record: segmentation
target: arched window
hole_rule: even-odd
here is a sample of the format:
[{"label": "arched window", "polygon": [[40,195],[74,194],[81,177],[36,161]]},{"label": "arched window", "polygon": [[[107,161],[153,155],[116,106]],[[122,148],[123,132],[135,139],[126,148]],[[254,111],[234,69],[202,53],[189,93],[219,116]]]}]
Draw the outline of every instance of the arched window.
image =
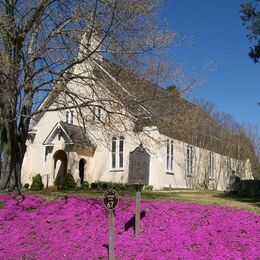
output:
[{"label": "arched window", "polygon": [[113,137],[112,140],[111,158],[111,168],[114,170],[122,170],[124,166],[124,137],[120,136],[122,137]]}]

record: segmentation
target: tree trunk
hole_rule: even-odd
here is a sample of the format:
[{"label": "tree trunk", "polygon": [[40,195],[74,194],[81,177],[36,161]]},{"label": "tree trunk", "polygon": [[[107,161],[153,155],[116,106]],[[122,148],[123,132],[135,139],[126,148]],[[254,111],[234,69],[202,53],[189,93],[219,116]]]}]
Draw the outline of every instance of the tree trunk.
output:
[{"label": "tree trunk", "polygon": [[1,170],[1,184],[0,189],[2,189],[4,185],[7,181],[9,171],[10,163],[10,158],[7,144],[6,143],[1,145],[3,145],[2,155]]},{"label": "tree trunk", "polygon": [[[6,145],[7,149],[7,153],[9,156],[4,157],[4,164],[6,168],[6,170],[4,173],[5,177],[4,178],[4,183],[3,188],[6,189],[12,190],[16,188],[20,194],[21,182],[21,172],[22,162],[25,151],[26,144],[26,139],[22,138],[19,134],[16,124],[16,121],[6,124],[7,132],[7,143]],[[20,148],[23,147],[23,149]]]}]

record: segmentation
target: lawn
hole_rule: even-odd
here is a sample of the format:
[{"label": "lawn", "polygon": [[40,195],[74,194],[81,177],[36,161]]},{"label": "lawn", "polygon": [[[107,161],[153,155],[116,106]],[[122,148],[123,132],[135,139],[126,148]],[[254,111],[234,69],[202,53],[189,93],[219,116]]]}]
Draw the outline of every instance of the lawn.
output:
[{"label": "lawn", "polygon": [[[141,207],[142,212],[141,227],[141,236],[134,237],[134,222],[135,200],[121,197],[116,213],[115,254],[117,259],[230,259],[260,259],[260,215],[254,212],[226,207],[211,205],[203,205],[182,201],[196,198],[197,202],[202,202],[203,198],[209,197],[206,203],[216,200],[223,200],[218,193],[211,194],[207,192],[183,192],[183,195],[172,192],[168,193],[159,193],[158,198],[167,199],[179,198],[178,201],[165,201],[143,200]],[[47,197],[53,200],[45,200],[35,195],[26,194],[25,197],[2,194],[0,200],[2,207],[0,211],[0,259],[107,259],[108,253],[108,214],[99,198],[103,193],[95,190],[94,198],[88,198],[90,191],[82,196],[75,195],[63,196],[59,193],[49,193]],[[143,193],[143,197],[155,197],[155,192]],[[59,194],[58,200],[53,198]],[[46,198],[47,194],[40,194]],[[134,195],[130,192],[127,196]]]},{"label": "lawn", "polygon": [[[245,198],[237,196],[226,195],[222,192],[218,191],[202,190],[197,191],[193,190],[175,190],[171,191],[142,191],[142,199],[149,200],[169,201],[188,202],[192,202],[201,204],[218,205],[227,207],[238,208],[256,212],[260,214],[260,198]],[[104,191],[100,190],[77,190],[69,193],[72,195],[80,196],[86,198],[93,198],[102,199]],[[28,191],[27,194],[36,194],[41,197],[45,199],[50,200],[58,198],[67,194],[63,192],[47,191],[46,190],[41,192],[32,192]],[[130,190],[125,190],[121,191],[118,191],[120,198],[135,198],[135,192]]]}]

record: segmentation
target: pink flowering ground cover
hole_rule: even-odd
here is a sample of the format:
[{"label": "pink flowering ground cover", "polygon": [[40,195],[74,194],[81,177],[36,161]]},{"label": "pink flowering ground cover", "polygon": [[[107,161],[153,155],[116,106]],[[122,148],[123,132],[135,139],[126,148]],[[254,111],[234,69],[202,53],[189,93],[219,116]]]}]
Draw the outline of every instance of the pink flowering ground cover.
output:
[{"label": "pink flowering ground cover", "polygon": [[[260,259],[260,215],[252,212],[235,209],[186,203],[142,201],[141,235],[135,239],[133,227],[134,223],[133,218],[135,210],[135,200],[120,200],[116,213],[115,254],[117,259],[246,259]],[[19,197],[13,197],[3,194],[0,199],[0,259],[108,259],[108,212],[104,208],[101,200],[87,199],[72,196],[53,201],[45,201],[35,196],[27,196],[21,201]]]}]

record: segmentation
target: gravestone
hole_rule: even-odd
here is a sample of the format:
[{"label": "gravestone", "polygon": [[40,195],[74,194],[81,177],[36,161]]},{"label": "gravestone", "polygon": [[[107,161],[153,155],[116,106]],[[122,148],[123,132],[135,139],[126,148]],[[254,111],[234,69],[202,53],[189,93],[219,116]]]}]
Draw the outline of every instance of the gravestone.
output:
[{"label": "gravestone", "polygon": [[240,178],[233,173],[234,174],[229,175],[227,181],[225,189],[226,194],[227,193],[237,193],[239,189],[240,183]]},{"label": "gravestone", "polygon": [[149,180],[150,160],[150,156],[145,149],[141,143],[134,151],[130,152],[129,161],[129,167],[128,184],[138,184],[147,185],[149,184]]}]

